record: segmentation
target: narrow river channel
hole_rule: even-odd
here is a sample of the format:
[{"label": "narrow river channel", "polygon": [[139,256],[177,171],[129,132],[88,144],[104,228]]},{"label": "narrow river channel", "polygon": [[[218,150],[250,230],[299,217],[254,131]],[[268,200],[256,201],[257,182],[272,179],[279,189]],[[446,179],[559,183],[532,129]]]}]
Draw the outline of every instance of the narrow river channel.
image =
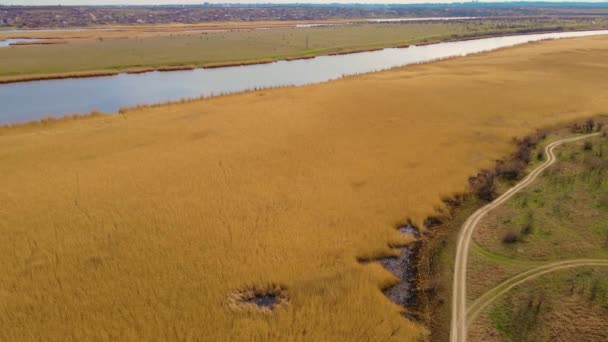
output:
[{"label": "narrow river channel", "polygon": [[540,40],[608,34],[608,30],[596,31],[565,32],[497,37],[402,48],[391,48],[375,51],[332,56],[322,56],[310,59],[277,62],[266,64],[165,72],[152,72],[141,74],[121,74],[113,76],[11,83],[0,85],[0,124],[24,122],[38,119],[44,116],[61,116],[67,114],[86,114],[93,110],[112,113],[123,107],[172,101],[187,98],[225,94],[255,89],[285,86],[297,86],[334,80],[343,76],[366,73],[457,56],[462,56]]}]

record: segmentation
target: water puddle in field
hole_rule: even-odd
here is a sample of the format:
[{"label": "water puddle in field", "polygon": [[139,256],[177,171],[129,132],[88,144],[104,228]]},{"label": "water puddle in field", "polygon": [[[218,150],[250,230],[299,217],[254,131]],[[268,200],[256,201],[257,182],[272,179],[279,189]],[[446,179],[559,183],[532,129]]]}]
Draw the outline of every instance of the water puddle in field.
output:
[{"label": "water puddle in field", "polygon": [[256,295],[248,301],[260,307],[267,308],[271,308],[278,303],[278,300],[275,294],[268,294],[266,295]]},{"label": "water puddle in field", "polygon": [[117,112],[121,107],[176,101],[181,99],[212,96],[273,87],[298,86],[334,80],[344,76],[366,73],[453,57],[468,55],[540,40],[608,34],[608,30],[519,35],[478,39],[399,48],[389,48],[375,51],[329,56],[320,56],[315,58],[250,65],[163,72],[153,72],[137,74],[120,74],[114,76],[53,80],[0,84],[0,124],[15,123],[35,120],[48,115],[57,116],[76,113],[85,114],[95,110],[111,113]]},{"label": "water puddle in field", "polygon": [[[394,302],[404,307],[412,307],[416,305],[416,293],[417,289],[416,285],[417,275],[417,254],[420,247],[420,241],[418,240],[408,245],[400,248],[400,253],[398,257],[387,257],[376,260],[399,279],[399,283],[394,286],[384,290],[384,294]],[[401,233],[413,236],[418,239],[420,235],[417,229],[410,225],[399,227]]]},{"label": "water puddle in field", "polygon": [[273,310],[279,306],[287,304],[288,299],[283,288],[279,287],[275,287],[267,290],[260,290],[248,289],[232,294],[229,299],[232,307],[236,309],[240,308],[253,307],[259,310],[268,312]]}]

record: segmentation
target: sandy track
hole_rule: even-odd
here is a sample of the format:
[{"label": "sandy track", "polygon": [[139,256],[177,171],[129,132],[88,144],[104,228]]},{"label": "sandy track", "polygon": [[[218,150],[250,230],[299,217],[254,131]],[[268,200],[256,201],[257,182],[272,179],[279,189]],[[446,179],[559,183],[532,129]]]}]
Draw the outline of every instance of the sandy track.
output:
[{"label": "sandy track", "polygon": [[461,342],[467,340],[466,272],[468,257],[468,253],[472,235],[479,221],[489,212],[502,204],[515,194],[523,189],[533,182],[537,177],[541,173],[555,162],[556,158],[553,151],[556,147],[568,142],[572,142],[598,135],[598,133],[560,140],[552,143],[546,146],[545,152],[548,159],[523,179],[523,180],[490,203],[479,209],[468,218],[463,225],[458,237],[454,269],[454,273],[452,297],[452,315],[450,337],[450,342]]}]

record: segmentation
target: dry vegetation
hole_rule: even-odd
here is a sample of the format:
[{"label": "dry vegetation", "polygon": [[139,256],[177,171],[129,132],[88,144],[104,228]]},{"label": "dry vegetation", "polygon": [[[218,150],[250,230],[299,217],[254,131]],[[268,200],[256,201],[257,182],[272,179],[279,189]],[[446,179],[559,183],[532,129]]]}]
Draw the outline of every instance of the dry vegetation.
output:
[{"label": "dry vegetation", "polygon": [[[587,116],[608,108],[608,39],[603,36],[538,43],[465,58],[349,78],[325,84],[246,93],[181,104],[133,110],[119,115],[0,129],[0,270],[0,340],[82,340],[92,336],[102,339],[176,339],[385,340],[415,340],[424,330],[400,316],[402,309],[385,298],[380,289],[394,282],[394,278],[377,263],[359,264],[356,259],[393,254],[392,246],[408,243],[393,227],[409,218],[418,226],[441,205],[441,198],[467,189],[466,178],[512,151],[511,139],[549,123]],[[246,288],[270,290],[279,286],[290,301],[270,314],[230,308],[230,297]]]}]

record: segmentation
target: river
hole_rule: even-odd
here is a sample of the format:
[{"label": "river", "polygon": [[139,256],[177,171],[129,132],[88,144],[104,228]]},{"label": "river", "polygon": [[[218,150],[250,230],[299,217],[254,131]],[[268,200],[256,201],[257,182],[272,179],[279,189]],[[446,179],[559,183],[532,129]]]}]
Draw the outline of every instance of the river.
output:
[{"label": "river", "polygon": [[59,116],[67,114],[86,114],[93,110],[111,113],[116,112],[122,107],[165,102],[188,98],[219,95],[257,89],[284,86],[298,86],[334,80],[347,75],[361,74],[452,57],[468,55],[540,40],[608,34],[608,30],[506,36],[401,48],[390,48],[374,51],[331,56],[324,56],[308,59],[242,66],[163,72],[152,72],[140,74],[121,74],[113,76],[39,81],[4,84],[0,85],[0,124],[25,122],[38,119],[46,115]]}]

